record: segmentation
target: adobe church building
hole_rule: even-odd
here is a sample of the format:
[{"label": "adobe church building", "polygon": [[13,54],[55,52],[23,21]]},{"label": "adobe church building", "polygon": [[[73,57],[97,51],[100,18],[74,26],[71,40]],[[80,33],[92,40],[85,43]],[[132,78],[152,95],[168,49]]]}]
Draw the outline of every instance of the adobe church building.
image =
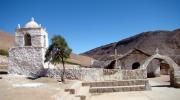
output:
[{"label": "adobe church building", "polygon": [[25,75],[31,77],[38,77],[43,75],[45,66],[44,59],[45,61],[45,52],[48,47],[48,34],[45,29],[40,26],[42,25],[36,24],[38,23],[34,21],[34,18],[32,18],[24,27],[20,27],[20,25],[16,28],[15,41],[15,47],[9,49],[9,59],[8,70],[10,74],[16,74]]},{"label": "adobe church building", "polygon": [[[117,58],[117,67],[116,64],[115,66],[116,60],[112,60],[111,63],[104,68],[111,69],[116,69],[120,68],[126,70],[132,70],[139,69],[142,64],[144,64],[145,60],[151,56],[151,55],[142,51],[138,49],[135,48],[131,50]],[[169,66],[165,61],[158,59],[153,59],[149,64],[147,68],[147,76],[149,77],[153,77],[160,76],[160,74],[167,75],[169,74]]]}]

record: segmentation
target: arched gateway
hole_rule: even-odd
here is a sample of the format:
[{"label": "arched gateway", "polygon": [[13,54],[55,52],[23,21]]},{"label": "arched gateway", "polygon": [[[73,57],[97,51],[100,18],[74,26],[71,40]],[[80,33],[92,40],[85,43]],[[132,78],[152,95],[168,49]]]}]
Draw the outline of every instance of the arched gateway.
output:
[{"label": "arched gateway", "polygon": [[144,64],[140,66],[140,68],[145,69],[147,69],[148,64],[154,59],[159,59],[163,60],[167,62],[168,65],[169,63],[170,69],[170,82],[171,86],[178,87],[180,87],[180,69],[176,63],[169,57],[164,55],[160,55],[157,51],[156,54],[153,55],[145,60]]}]

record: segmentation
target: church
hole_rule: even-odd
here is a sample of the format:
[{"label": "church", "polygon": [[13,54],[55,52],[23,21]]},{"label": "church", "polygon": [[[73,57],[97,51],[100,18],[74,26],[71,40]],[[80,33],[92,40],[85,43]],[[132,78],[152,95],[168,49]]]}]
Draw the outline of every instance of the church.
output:
[{"label": "church", "polygon": [[[119,56],[115,48],[114,60],[108,61],[108,63],[104,62],[100,63],[99,65],[104,67],[98,68],[92,68],[96,66],[93,65],[89,67],[93,67],[91,68],[84,68],[80,67],[72,68],[66,68],[65,71],[64,77],[68,79],[74,80],[93,81],[112,81],[117,80],[119,81],[126,80],[130,81],[135,80],[139,81],[141,79],[145,80],[145,83],[143,83],[144,90],[149,90],[149,83],[147,79],[148,75],[152,76],[156,76],[160,75],[161,71],[159,65],[161,65],[161,63],[166,63],[169,65],[170,69],[170,84],[175,87],[179,87],[180,74],[178,65],[169,57],[165,55],[161,55],[159,52],[159,49],[154,50],[154,54],[151,55],[147,53],[135,48]],[[53,78],[59,78],[61,77],[64,70],[65,69],[55,68],[47,68],[47,62],[46,64],[44,63],[45,59],[45,53],[48,47],[48,34],[45,29],[32,18],[29,22],[22,27],[19,24],[16,29],[15,40],[15,46],[9,49],[9,54],[8,73],[10,74],[14,74],[23,75],[27,77],[33,78],[37,78],[43,76],[45,76]],[[169,68],[165,69],[168,73]],[[161,68],[166,68],[165,66]]]},{"label": "church", "polygon": [[9,62],[8,69],[9,73],[13,74],[17,74],[24,75],[31,77],[38,77],[43,75],[45,66],[44,59],[45,61],[45,52],[48,47],[48,33],[47,33],[45,28],[44,28],[33,19],[35,18],[32,18],[29,22],[22,27],[18,24],[18,25],[15,31],[16,31],[15,36],[15,47],[11,48],[9,51]]},{"label": "church", "polygon": [[[100,62],[102,63],[98,64],[96,63],[98,62],[93,63],[95,64],[91,66],[94,67],[98,67],[100,66],[106,69],[114,69],[129,70],[133,70],[140,69],[140,65],[141,66],[145,63],[146,59],[147,59],[153,55],[151,54],[149,54],[143,51],[136,48],[135,48],[133,49],[132,49],[123,54],[119,55],[118,54],[115,48],[115,54],[110,56],[111,58],[113,55],[114,59],[115,60],[103,61],[105,62],[101,61]],[[161,59],[153,59],[148,65],[146,71],[147,69],[147,77],[156,77],[162,75],[169,75],[169,72],[170,68],[168,63]],[[159,49],[158,49],[154,51],[154,54],[159,53]]]}]

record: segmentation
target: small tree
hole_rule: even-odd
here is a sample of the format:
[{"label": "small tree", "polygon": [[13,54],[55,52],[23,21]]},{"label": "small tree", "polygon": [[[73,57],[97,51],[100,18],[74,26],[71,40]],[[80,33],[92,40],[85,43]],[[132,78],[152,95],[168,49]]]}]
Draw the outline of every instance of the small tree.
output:
[{"label": "small tree", "polygon": [[63,70],[61,76],[61,81],[64,82],[65,67],[64,63],[65,65],[65,61],[68,57],[69,59],[69,56],[72,50],[68,47],[68,45],[66,41],[62,36],[58,35],[56,37],[55,35],[52,39],[52,42],[47,51],[46,50],[45,59],[46,57],[45,62],[50,61],[48,62],[52,62],[51,63],[56,65],[57,64],[62,63],[63,67]]}]

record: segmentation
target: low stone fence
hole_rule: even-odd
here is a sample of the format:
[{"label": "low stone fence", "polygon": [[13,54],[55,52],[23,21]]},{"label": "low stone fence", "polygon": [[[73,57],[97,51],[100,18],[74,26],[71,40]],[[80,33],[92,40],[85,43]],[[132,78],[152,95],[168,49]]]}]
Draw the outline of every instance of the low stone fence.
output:
[{"label": "low stone fence", "polygon": [[[137,79],[146,79],[147,77],[146,70],[142,69],[132,70],[126,70],[110,69],[94,68],[69,68],[65,70],[65,78],[67,79],[76,80],[74,79],[85,81],[103,81],[116,80],[120,80]],[[47,73],[46,76],[59,79],[62,73],[62,69],[47,69]]]},{"label": "low stone fence", "polygon": [[122,75],[122,79],[124,80],[133,79],[146,79],[147,77],[147,70],[145,69],[137,69],[135,70],[123,70],[121,71]]}]

